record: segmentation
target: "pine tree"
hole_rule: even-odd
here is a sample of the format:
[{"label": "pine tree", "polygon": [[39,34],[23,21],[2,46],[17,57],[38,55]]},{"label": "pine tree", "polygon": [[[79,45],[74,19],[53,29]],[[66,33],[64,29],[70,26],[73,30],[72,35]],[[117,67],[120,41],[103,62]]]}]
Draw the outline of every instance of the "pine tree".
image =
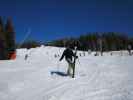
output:
[{"label": "pine tree", "polygon": [[1,15],[0,17],[0,58],[1,60],[6,59],[6,53],[5,49],[6,47],[6,42],[4,30],[4,24],[3,23]]},{"label": "pine tree", "polygon": [[5,40],[4,31],[4,27],[2,26],[4,26],[1,15],[0,17],[0,38],[3,42]]},{"label": "pine tree", "polygon": [[[6,41],[7,49],[8,54],[10,54],[14,52],[15,52],[15,33],[14,28],[12,23],[12,19],[10,18],[8,18],[7,21],[5,28],[6,37]],[[9,56],[8,57],[9,59]]]},{"label": "pine tree", "polygon": [[0,32],[3,32],[3,23],[1,15],[0,18]]}]

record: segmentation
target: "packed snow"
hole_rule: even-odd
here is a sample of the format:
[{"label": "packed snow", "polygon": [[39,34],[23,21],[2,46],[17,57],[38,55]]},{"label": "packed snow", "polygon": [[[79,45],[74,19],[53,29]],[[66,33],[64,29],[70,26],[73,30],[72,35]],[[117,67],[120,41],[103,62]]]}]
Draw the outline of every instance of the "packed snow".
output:
[{"label": "packed snow", "polygon": [[[37,48],[26,50],[28,49],[17,49],[17,56],[16,60],[4,61],[0,61],[0,100],[133,100],[133,76],[132,78],[133,72],[133,56],[129,56],[127,51],[115,51],[111,53],[114,55],[110,55],[110,52],[106,52],[101,56],[94,56],[94,52],[91,53],[89,52],[78,51],[77,55],[79,56],[76,62],[76,71],[75,78],[72,78],[66,75],[67,68],[68,66],[65,60],[59,62],[59,59],[64,49],[64,48],[51,47],[47,46],[42,46]],[[25,60],[26,53],[28,56],[27,60]]]}]

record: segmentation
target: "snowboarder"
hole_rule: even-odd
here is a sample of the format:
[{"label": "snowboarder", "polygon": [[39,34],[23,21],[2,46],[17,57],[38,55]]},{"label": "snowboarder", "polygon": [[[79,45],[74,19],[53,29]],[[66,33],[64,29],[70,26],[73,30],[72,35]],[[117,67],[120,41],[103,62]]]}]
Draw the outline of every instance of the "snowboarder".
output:
[{"label": "snowboarder", "polygon": [[[64,50],[62,55],[59,61],[60,61],[65,57],[66,62],[67,60],[68,66],[67,74],[73,77],[72,74],[73,76],[74,72],[75,64],[74,58],[75,59],[79,57],[75,55],[77,54],[73,53],[73,52],[69,45],[68,44],[65,50]],[[71,72],[72,69],[73,73],[73,75]]]}]

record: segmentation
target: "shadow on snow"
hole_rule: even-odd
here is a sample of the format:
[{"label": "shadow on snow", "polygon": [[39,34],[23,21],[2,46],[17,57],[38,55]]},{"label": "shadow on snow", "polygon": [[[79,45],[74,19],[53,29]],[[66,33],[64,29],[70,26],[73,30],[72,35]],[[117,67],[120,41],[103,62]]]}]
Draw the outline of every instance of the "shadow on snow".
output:
[{"label": "shadow on snow", "polygon": [[67,76],[69,75],[64,72],[56,71],[51,71],[51,75],[55,75],[54,74],[65,77],[66,76]]}]

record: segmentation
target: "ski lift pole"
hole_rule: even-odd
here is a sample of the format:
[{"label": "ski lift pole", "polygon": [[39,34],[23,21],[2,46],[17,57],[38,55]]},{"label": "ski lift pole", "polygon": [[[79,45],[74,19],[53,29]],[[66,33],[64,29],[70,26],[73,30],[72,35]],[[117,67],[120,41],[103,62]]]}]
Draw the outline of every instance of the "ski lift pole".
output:
[{"label": "ski lift pole", "polygon": [[76,58],[78,59],[78,64],[79,62],[80,67],[82,67],[80,62],[79,59],[80,58]]},{"label": "ski lift pole", "polygon": [[75,65],[77,57],[76,59],[77,49],[77,47],[75,45],[75,55],[73,65],[73,73],[72,78],[76,77],[75,76]]}]

